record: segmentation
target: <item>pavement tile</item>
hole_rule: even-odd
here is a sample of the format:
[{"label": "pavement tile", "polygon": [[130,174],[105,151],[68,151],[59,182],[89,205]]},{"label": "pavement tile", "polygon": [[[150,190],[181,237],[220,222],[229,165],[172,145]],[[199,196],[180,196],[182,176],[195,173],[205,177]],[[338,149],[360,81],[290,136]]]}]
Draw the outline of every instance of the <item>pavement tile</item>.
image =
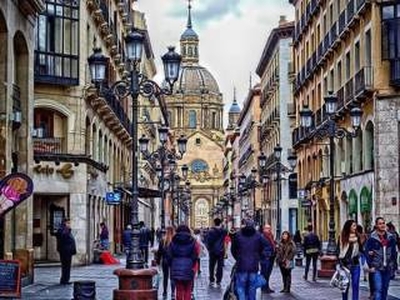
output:
[{"label": "pavement tile", "polygon": [[[292,289],[291,294],[282,294],[278,292],[282,288],[279,269],[275,268],[272,274],[271,282],[271,286],[276,292],[272,294],[262,294],[259,290],[257,300],[279,299],[282,300],[297,299],[302,300],[341,300],[341,293],[337,290],[329,286],[329,281],[320,279],[316,282],[308,281],[304,281],[302,277],[304,270],[302,267],[297,267],[293,270]],[[59,285],[60,267],[43,267],[35,269],[35,284],[23,288],[22,293],[22,299],[31,300],[71,300],[73,297],[73,285]],[[121,259],[121,265],[93,265],[73,268],[71,274],[71,281],[84,280],[92,280],[96,281],[96,300],[111,300],[113,289],[117,288],[118,284],[117,277],[112,273],[115,269],[123,267],[125,263],[124,259]],[[210,288],[208,280],[208,258],[202,258],[201,266],[202,272],[195,282],[195,300],[214,300],[221,299],[230,279],[230,273],[233,262],[231,258],[225,261],[224,273],[222,284],[222,288]],[[388,300],[400,300],[400,279],[391,282],[392,287],[391,289],[392,297]],[[369,293],[367,287],[367,283],[361,281],[360,296],[360,300],[367,300]],[[160,278],[159,299],[162,299],[162,278]]]}]

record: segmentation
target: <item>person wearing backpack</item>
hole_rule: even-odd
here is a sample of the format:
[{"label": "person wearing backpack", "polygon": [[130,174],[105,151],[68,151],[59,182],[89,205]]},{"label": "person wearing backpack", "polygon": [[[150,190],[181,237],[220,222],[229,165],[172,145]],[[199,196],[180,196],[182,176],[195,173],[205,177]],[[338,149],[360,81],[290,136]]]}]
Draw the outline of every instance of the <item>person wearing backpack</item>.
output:
[{"label": "person wearing backpack", "polygon": [[321,250],[321,244],[319,238],[313,231],[313,226],[309,224],[307,228],[308,232],[304,238],[303,246],[304,252],[306,259],[306,264],[305,269],[304,280],[308,280],[308,276],[311,260],[313,264],[313,281],[316,281],[317,263],[318,257]]}]

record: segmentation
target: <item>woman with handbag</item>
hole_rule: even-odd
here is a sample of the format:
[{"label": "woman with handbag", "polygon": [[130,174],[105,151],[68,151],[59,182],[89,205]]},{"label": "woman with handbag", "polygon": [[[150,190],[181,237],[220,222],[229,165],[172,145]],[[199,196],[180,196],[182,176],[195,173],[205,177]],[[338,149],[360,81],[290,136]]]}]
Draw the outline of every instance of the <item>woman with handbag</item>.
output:
[{"label": "woman with handbag", "polygon": [[[175,234],[175,229],[171,226],[167,226],[165,235],[160,241],[159,246],[156,257],[156,261],[158,265],[161,265],[163,277],[163,298],[165,299],[167,296],[168,285],[168,281],[170,276],[170,268],[167,256],[168,252],[168,248],[171,242],[173,237]],[[175,295],[175,285],[172,279],[170,284],[171,288],[171,299],[174,299]]]},{"label": "woman with handbag", "polygon": [[[339,244],[339,264],[349,270],[350,272],[352,291],[352,300],[359,300],[360,273],[361,272],[360,265],[360,257],[362,250],[362,245],[359,236],[357,232],[357,223],[353,220],[347,220],[344,225],[340,235]],[[348,300],[349,285],[346,290],[342,294],[342,300]]]},{"label": "woman with handbag", "polygon": [[277,251],[277,256],[276,260],[280,268],[283,284],[283,289],[279,292],[284,293],[290,293],[291,281],[291,272],[294,266],[293,260],[296,253],[296,245],[292,240],[290,232],[284,231],[281,236],[281,239]]}]

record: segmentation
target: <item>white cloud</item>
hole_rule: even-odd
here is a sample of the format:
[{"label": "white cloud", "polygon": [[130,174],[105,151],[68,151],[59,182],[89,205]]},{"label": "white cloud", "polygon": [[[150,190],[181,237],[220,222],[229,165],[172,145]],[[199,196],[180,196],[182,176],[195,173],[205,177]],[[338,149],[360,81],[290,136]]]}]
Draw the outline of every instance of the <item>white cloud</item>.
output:
[{"label": "white cloud", "polygon": [[[259,81],[255,71],[270,31],[278,25],[279,15],[286,15],[288,20],[292,20],[294,16],[294,10],[287,0],[201,0],[193,0],[192,5],[192,12],[193,28],[200,37],[200,64],[208,68],[217,80],[224,97],[226,112],[229,108],[233,95],[233,86],[237,86],[237,97],[240,104],[245,99],[249,86],[249,73],[253,73],[253,84]],[[161,80],[162,68],[159,57],[165,52],[168,45],[179,45],[179,39],[186,26],[187,17],[186,13],[187,1],[181,0],[138,0],[137,5],[138,9],[145,13],[150,36],[155,55],[156,55],[159,74],[156,79]]]}]

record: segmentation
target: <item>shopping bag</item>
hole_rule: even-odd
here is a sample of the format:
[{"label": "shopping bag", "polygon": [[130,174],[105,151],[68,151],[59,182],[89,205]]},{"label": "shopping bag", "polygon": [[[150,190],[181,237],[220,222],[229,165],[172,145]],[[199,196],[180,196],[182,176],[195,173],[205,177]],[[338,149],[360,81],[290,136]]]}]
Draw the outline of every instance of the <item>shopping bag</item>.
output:
[{"label": "shopping bag", "polygon": [[350,282],[350,271],[346,268],[342,266],[337,266],[337,268],[334,274],[331,279],[330,284],[332,287],[336,287],[337,288],[343,292],[345,292]]}]

